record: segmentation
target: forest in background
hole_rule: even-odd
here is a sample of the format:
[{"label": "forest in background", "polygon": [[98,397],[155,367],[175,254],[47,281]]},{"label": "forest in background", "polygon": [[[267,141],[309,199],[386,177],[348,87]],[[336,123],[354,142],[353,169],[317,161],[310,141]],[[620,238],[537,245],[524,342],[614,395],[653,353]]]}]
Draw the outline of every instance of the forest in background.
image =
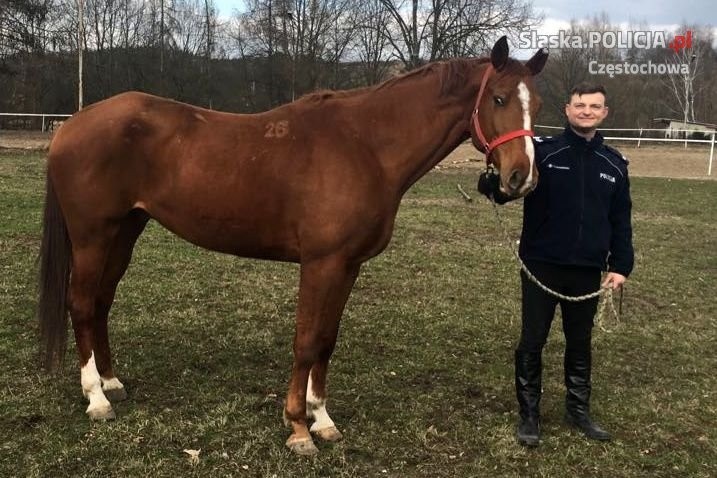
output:
[{"label": "forest in background", "polygon": [[[499,35],[508,35],[514,48],[520,32],[534,29],[543,20],[526,0],[247,0],[228,17],[219,16],[214,0],[0,0],[0,112],[73,113],[78,106],[78,44],[83,51],[83,104],[89,104],[127,90],[140,90],[215,109],[246,113],[266,110],[318,89],[344,89],[371,85],[434,60],[485,55]],[[571,48],[551,50],[549,62],[538,80],[544,103],[539,122],[561,125],[566,92],[576,83],[586,80],[604,84],[609,91],[610,127],[651,127],[656,116],[717,123],[717,84],[709,80],[717,74],[717,56],[711,27],[684,24],[676,33],[692,30],[692,45],[676,53],[668,48],[645,49]],[[689,74],[671,75],[591,75],[588,66],[591,61],[606,63],[689,63]],[[625,30],[611,23],[606,13],[572,22],[569,33],[586,36],[588,32]],[[630,30],[650,30],[648,25],[633,25]]]}]

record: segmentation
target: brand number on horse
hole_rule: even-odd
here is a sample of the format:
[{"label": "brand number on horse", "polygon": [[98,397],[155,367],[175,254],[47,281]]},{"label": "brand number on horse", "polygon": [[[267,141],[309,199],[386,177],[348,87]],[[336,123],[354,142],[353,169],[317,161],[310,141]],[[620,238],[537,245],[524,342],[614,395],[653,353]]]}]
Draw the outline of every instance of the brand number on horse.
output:
[{"label": "brand number on horse", "polygon": [[283,137],[287,135],[289,131],[289,122],[285,120],[275,122],[271,122],[265,125],[266,131],[264,137],[267,138],[279,138]]}]

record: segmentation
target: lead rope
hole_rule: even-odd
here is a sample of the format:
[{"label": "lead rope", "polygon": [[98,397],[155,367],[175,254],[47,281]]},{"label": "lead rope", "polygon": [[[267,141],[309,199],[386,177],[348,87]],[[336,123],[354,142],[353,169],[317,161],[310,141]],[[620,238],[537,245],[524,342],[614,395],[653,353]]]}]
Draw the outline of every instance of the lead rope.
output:
[{"label": "lead rope", "polygon": [[603,327],[602,317],[606,308],[609,304],[610,310],[618,323],[620,320],[619,315],[614,305],[612,288],[606,287],[602,287],[598,290],[588,294],[577,296],[567,296],[551,289],[540,282],[530,271],[520,257],[517,250],[499,213],[497,205],[491,196],[490,200],[498,222],[511,251],[520,264],[522,270],[531,281],[544,291],[549,294],[562,300],[573,302],[577,302],[602,296],[599,305],[595,318],[595,323],[602,331],[610,332]]}]

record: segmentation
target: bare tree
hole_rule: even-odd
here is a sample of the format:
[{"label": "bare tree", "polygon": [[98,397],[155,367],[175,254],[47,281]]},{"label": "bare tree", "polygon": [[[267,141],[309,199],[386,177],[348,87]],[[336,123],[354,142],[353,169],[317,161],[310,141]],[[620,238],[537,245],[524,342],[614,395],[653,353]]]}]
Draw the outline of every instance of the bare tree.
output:
[{"label": "bare tree", "polygon": [[[292,99],[306,91],[311,91],[323,85],[322,76],[324,72],[324,62],[337,61],[336,55],[342,56],[347,42],[343,36],[343,25],[340,25],[342,15],[348,2],[344,0],[294,0],[281,3],[280,17],[281,29],[281,47],[284,57],[288,62]],[[332,36],[335,41],[333,47],[330,45]]]},{"label": "bare tree", "polygon": [[[262,75],[265,83],[270,106],[279,103],[282,99],[278,97],[280,93],[277,83],[277,68],[276,64],[277,48],[277,38],[280,34],[280,26],[277,22],[277,18],[283,18],[277,12],[276,4],[283,0],[248,0],[246,3],[247,11],[238,15],[238,20],[236,24],[240,27],[241,33],[234,33],[235,38],[241,36],[242,42],[242,50],[247,56],[256,57],[262,57],[266,59],[266,74]],[[260,79],[254,79],[254,85]]]},{"label": "bare tree", "polygon": [[[6,94],[27,111],[37,111],[44,97],[47,93],[48,87],[44,79],[48,73],[43,67],[44,57],[53,39],[53,33],[49,28],[50,12],[54,4],[53,0],[10,0],[0,4],[0,67],[0,72],[12,77],[17,81],[6,86],[1,79],[2,89],[8,90]],[[12,66],[5,63],[11,59]]]},{"label": "bare tree", "polygon": [[84,15],[85,15],[84,0],[77,0],[77,10],[78,26],[77,31],[78,39],[77,37],[78,51],[78,104],[77,106],[78,110],[82,110],[84,105],[84,62],[85,40],[86,42]]},{"label": "bare tree", "polygon": [[677,107],[672,106],[672,111],[680,115],[685,123],[690,122],[695,122],[695,97],[700,96],[703,91],[707,89],[707,84],[698,81],[703,74],[703,64],[712,50],[711,46],[712,34],[710,29],[684,25],[680,31],[689,32],[690,44],[681,49],[671,52],[666,60],[670,64],[677,70],[682,70],[681,74],[667,74],[663,81]]},{"label": "bare tree", "polygon": [[389,11],[383,5],[382,0],[369,0],[364,2],[360,2],[356,12],[359,26],[357,30],[355,51],[359,59],[363,78],[366,84],[375,84],[384,78],[388,69],[388,40],[384,33],[387,29],[391,18]]},{"label": "bare tree", "polygon": [[121,32],[119,28],[119,18],[122,13],[122,4],[117,0],[77,0],[84,3],[84,20],[87,25],[87,30],[83,32],[87,47],[95,53],[92,57],[96,80],[95,87],[99,89],[99,94],[104,97],[114,93],[113,83],[115,79],[114,64],[115,47],[121,44]]},{"label": "bare tree", "polygon": [[382,32],[387,41],[391,45],[392,55],[401,61],[410,69],[420,66],[424,61],[433,61],[444,58],[479,54],[485,50],[490,40],[500,34],[515,34],[520,30],[528,27],[538,20],[533,15],[530,3],[523,0],[430,0],[379,0],[390,15],[392,21],[384,27]]},{"label": "bare tree", "polygon": [[205,52],[204,57],[205,79],[204,84],[207,91],[207,106],[212,109],[212,86],[211,61],[215,46],[216,28],[217,28],[216,11],[212,0],[204,0],[204,13],[205,35]]},{"label": "bare tree", "polygon": [[[242,17],[243,41],[246,48],[254,53],[267,58],[268,82],[269,93],[275,102],[293,99],[307,91],[321,87],[328,83],[325,79],[327,64],[332,66],[335,85],[338,68],[338,63],[343,57],[355,29],[348,12],[353,0],[251,0],[247,3],[249,9]],[[273,95],[277,85],[288,82],[288,96],[279,98],[280,94]]]},{"label": "bare tree", "polygon": [[11,54],[18,51],[41,52],[46,49],[51,38],[47,29],[50,12],[54,5],[54,0],[6,0],[0,4],[0,54]]},{"label": "bare tree", "polygon": [[340,65],[354,40],[359,26],[355,23],[356,4],[363,3],[356,0],[331,0],[331,25],[327,32],[325,58],[332,68],[332,76],[329,86],[334,89],[340,87]]}]

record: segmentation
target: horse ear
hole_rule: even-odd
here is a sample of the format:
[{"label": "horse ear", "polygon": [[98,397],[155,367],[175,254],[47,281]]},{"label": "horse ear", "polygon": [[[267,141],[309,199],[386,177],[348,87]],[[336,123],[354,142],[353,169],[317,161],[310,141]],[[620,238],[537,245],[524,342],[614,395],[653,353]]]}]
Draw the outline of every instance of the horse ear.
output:
[{"label": "horse ear", "polygon": [[507,39],[508,38],[504,35],[496,42],[492,49],[491,54],[491,62],[493,66],[497,71],[504,67],[507,62],[509,54],[509,49]]},{"label": "horse ear", "polygon": [[525,65],[531,72],[533,76],[534,76],[541,72],[545,65],[547,61],[548,55],[548,50],[545,48],[541,48],[535,53],[531,59],[527,61]]}]

